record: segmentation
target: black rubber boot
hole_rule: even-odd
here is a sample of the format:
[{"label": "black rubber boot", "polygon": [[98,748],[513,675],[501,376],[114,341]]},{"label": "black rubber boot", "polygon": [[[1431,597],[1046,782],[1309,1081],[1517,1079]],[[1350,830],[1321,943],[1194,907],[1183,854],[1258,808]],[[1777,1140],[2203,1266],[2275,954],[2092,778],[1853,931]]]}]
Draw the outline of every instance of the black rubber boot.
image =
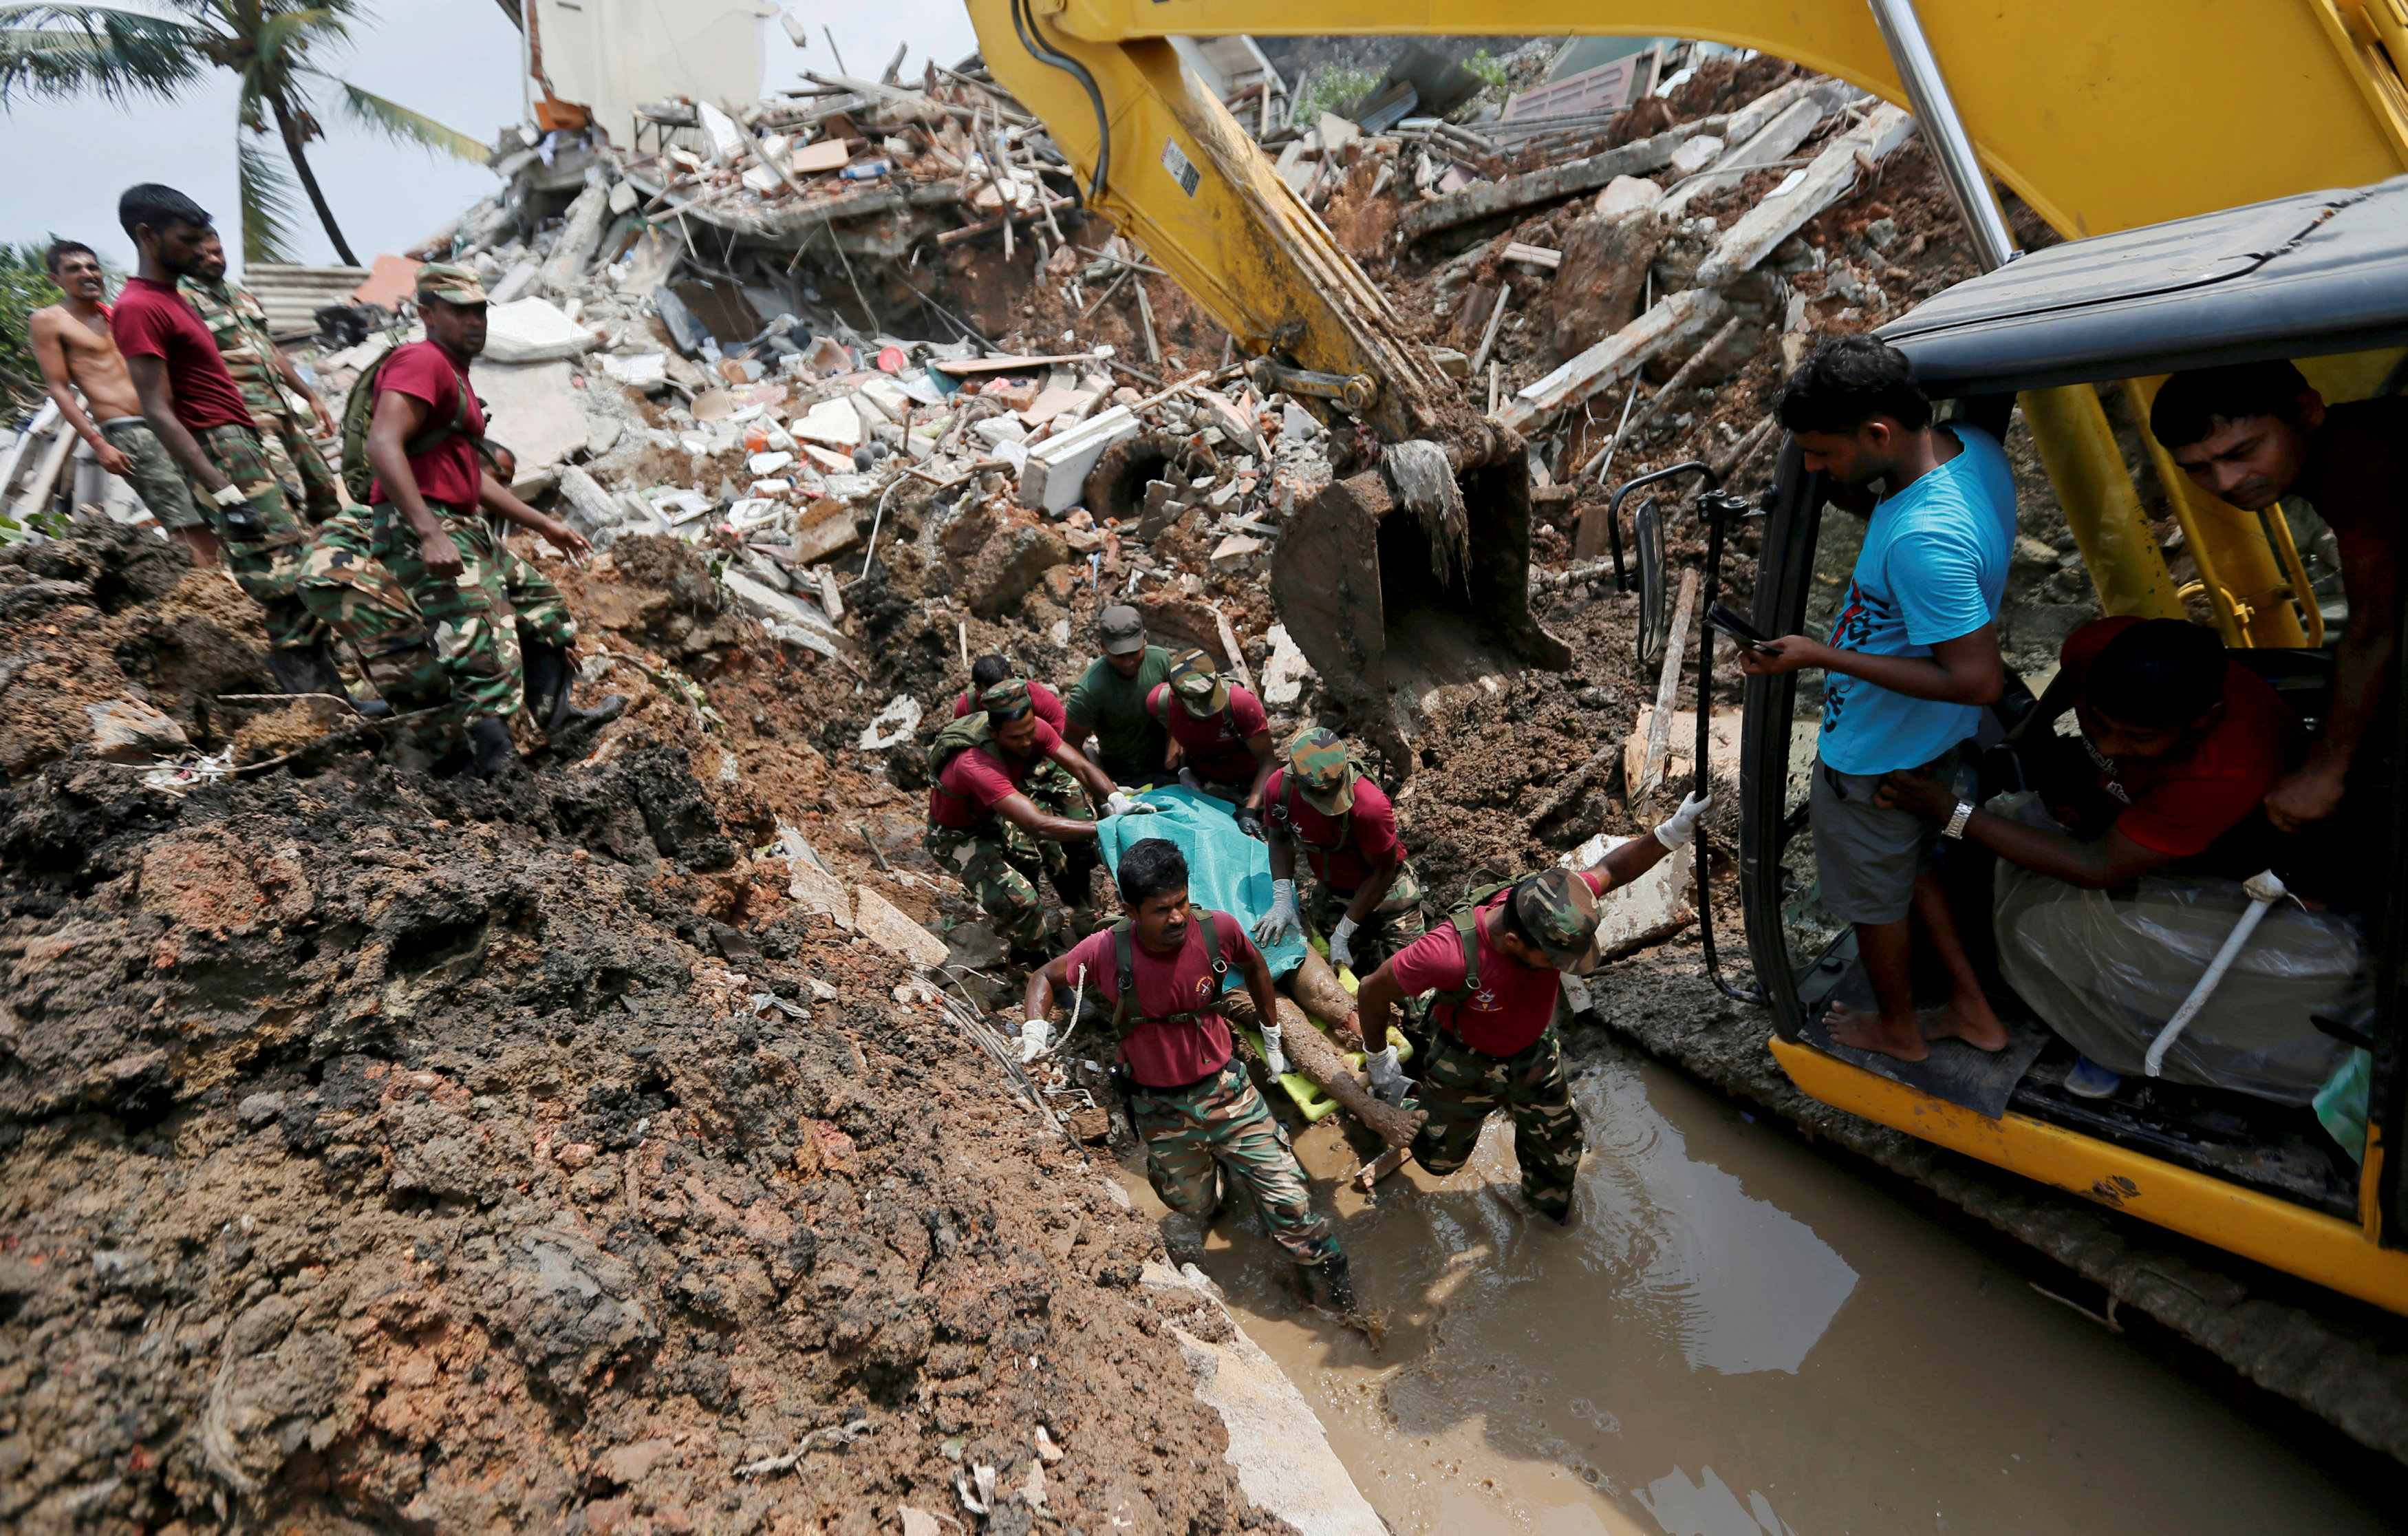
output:
[{"label": "black rubber boot", "polygon": [[1325,1288],[1328,1306],[1341,1314],[1353,1314],[1359,1311],[1359,1305],[1352,1281],[1350,1260],[1341,1251],[1316,1267]]},{"label": "black rubber boot", "polygon": [[592,729],[617,718],[626,708],[625,697],[611,694],[592,709],[577,709],[573,703],[574,672],[567,650],[541,642],[523,642],[522,651],[526,703],[535,723],[548,739]]},{"label": "black rubber boot", "polygon": [[501,776],[518,764],[518,755],[506,721],[489,716],[467,725],[466,732],[470,744],[476,771],[481,776],[490,779]]},{"label": "black rubber boot", "polygon": [[349,702],[350,693],[326,647],[321,643],[303,648],[269,650],[265,656],[266,665],[280,692],[290,695],[327,694]]}]

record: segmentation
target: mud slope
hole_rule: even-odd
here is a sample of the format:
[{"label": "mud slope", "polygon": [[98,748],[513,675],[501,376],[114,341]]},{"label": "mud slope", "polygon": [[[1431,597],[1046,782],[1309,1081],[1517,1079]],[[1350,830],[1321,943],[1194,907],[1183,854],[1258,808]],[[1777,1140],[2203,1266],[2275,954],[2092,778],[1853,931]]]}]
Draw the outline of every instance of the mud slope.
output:
[{"label": "mud slope", "polygon": [[[1133,1284],[1158,1241],[1063,1140],[1009,1103],[990,1069],[882,954],[792,912],[742,934],[654,891],[737,856],[680,751],[633,746],[604,768],[517,781],[505,793],[398,774],[358,757],[327,773],[160,794],[114,765],[61,762],[0,795],[5,1008],[0,1020],[0,1521],[9,1530],[891,1531],[905,1503],[998,1532],[1056,1527],[1154,1532],[1284,1528],[1249,1511],[1221,1457],[1224,1436]],[[953,1488],[984,1465],[1000,1491],[982,1527]],[[1033,1478],[1039,1425],[1068,1455]]]}]

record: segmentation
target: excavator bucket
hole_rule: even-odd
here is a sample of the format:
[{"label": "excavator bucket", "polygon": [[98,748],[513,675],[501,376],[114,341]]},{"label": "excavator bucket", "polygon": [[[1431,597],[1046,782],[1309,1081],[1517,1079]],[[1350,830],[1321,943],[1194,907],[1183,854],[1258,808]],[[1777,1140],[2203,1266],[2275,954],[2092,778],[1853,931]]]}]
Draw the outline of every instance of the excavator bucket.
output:
[{"label": "excavator bucket", "polygon": [[1561,670],[1570,664],[1570,648],[1538,624],[1528,604],[1530,499],[1526,459],[1516,452],[1460,475],[1462,525],[1451,539],[1427,508],[1409,505],[1388,475],[1377,467],[1330,483],[1296,508],[1271,565],[1270,592],[1288,633],[1336,700],[1346,707],[1400,775],[1411,768],[1411,744],[1419,733],[1422,701],[1433,688],[1538,668]]}]

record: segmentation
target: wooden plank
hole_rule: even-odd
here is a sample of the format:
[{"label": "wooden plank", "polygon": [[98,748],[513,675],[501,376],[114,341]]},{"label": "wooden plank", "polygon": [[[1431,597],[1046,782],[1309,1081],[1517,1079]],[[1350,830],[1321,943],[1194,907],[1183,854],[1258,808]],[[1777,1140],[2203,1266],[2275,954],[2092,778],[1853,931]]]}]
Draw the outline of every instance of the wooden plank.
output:
[{"label": "wooden plank", "polygon": [[1644,753],[1636,782],[1630,786],[1629,804],[1636,811],[1660,784],[1670,744],[1672,719],[1688,629],[1693,618],[1699,589],[1698,571],[1693,567],[1684,570],[1670,631],[1667,639],[1657,696]]},{"label": "wooden plank", "polygon": [[1759,202],[1727,231],[1698,268],[1696,280],[1701,287],[1725,287],[1763,260],[1774,248],[1820,212],[1851,193],[1864,169],[1908,140],[1915,129],[1914,119],[1899,107],[1884,104],[1855,129],[1834,139],[1800,175],[1798,184]]},{"label": "wooden plank", "polygon": [[1558,270],[1562,259],[1560,251],[1516,241],[1509,243],[1502,255],[1503,260],[1521,263],[1550,270]]}]

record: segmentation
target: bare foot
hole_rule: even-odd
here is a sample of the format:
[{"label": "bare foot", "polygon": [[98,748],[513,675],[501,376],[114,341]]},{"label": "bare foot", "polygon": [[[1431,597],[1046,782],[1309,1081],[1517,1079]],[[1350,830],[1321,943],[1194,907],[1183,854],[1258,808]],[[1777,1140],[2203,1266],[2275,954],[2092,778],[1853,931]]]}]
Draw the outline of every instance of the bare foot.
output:
[{"label": "bare foot", "polygon": [[1839,1045],[1885,1055],[1910,1063],[1925,1060],[1929,1053],[1924,1035],[1911,1021],[1895,1026],[1887,1023],[1876,1012],[1867,1012],[1834,1002],[1824,1016],[1829,1038]]},{"label": "bare foot", "polygon": [[2011,1042],[2009,1033],[1991,1010],[1985,998],[1977,994],[1972,997],[1953,999],[1949,1004],[1918,1012],[1917,1025],[1926,1039],[1956,1038],[1984,1052],[1998,1052]]}]

